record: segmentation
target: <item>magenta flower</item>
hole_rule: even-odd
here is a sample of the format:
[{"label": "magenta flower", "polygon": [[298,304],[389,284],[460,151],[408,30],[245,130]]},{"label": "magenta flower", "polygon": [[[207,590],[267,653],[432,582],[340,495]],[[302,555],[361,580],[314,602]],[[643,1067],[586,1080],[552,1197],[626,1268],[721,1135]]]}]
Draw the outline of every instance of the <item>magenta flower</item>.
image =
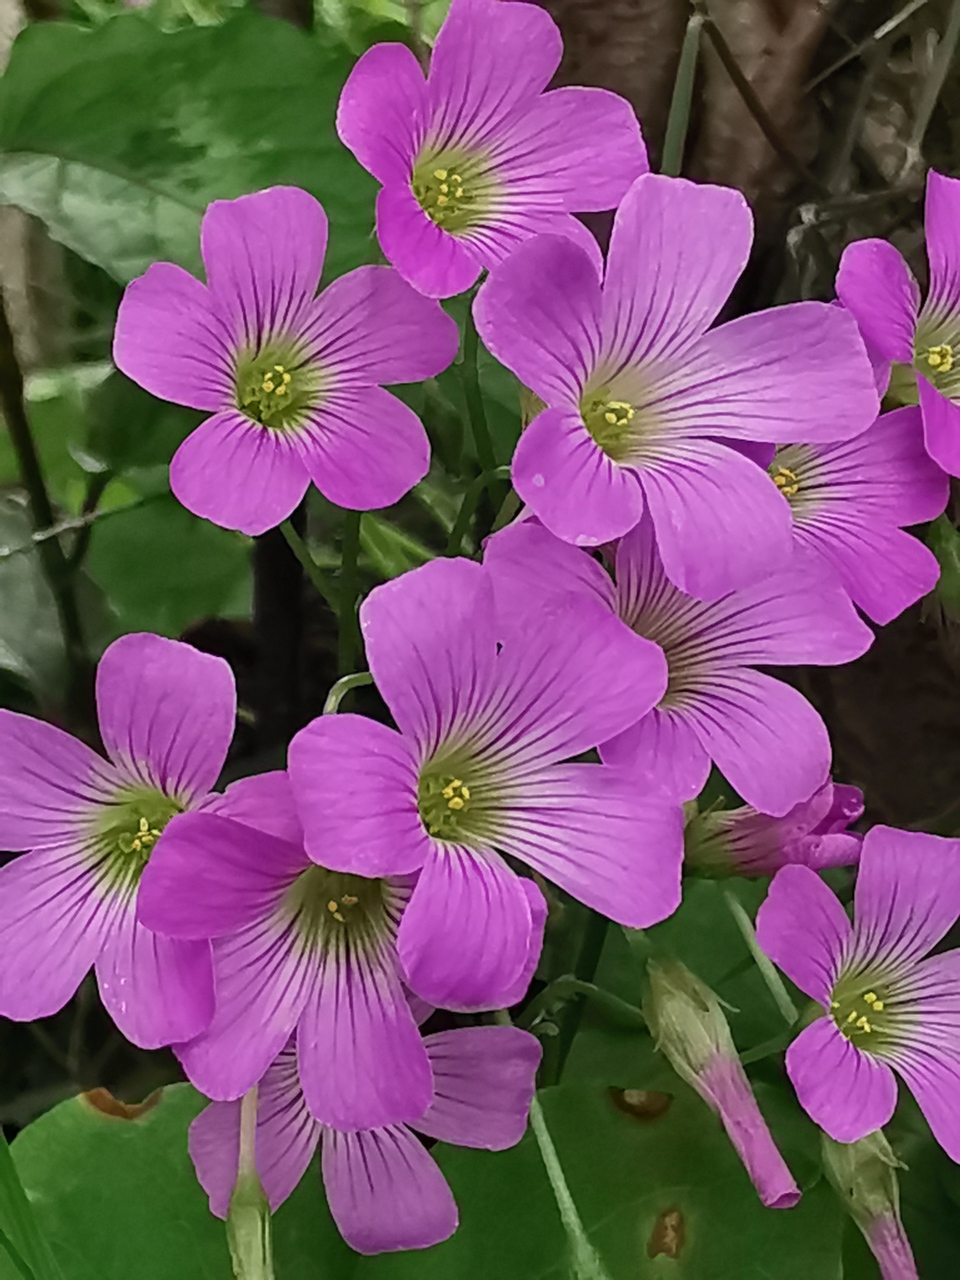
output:
[{"label": "magenta flower", "polygon": [[[700,793],[713,761],[742,798],[764,813],[782,816],[810,796],[828,777],[831,753],[827,731],[816,711],[799,692],[752,668],[756,665],[845,663],[865,652],[874,637],[837,583],[811,556],[796,552],[786,570],[706,605],[671,585],[658,554],[651,522],[647,517],[620,541],[615,554],[616,581],[586,552],[563,542],[528,520],[503,530],[488,541],[484,560],[493,580],[498,609],[508,618],[571,594],[600,605],[617,620],[610,632],[622,646],[640,637],[659,646],[667,659],[667,689],[650,712],[600,744],[603,761],[642,771],[677,799],[686,800]],[[609,655],[602,660],[605,670],[614,659]]]},{"label": "magenta flower", "polygon": [[688,1083],[719,1117],[764,1206],[783,1209],[794,1207],[800,1199],[800,1190],[779,1151],[760,1110],[748,1078],[738,1056],[727,1020],[715,994],[681,963],[673,959],[658,959],[648,962],[648,986],[644,1001],[644,1013],[657,1046],[684,1081]]},{"label": "magenta flower", "polygon": [[960,181],[929,171],[926,194],[926,236],[930,275],[929,294],[921,307],[920,290],[904,258],[889,242],[877,239],[860,240],[848,246],[842,257],[836,283],[838,296],[855,317],[866,339],[890,362],[900,362],[916,368],[926,448],[932,458],[951,475],[960,475],[960,253],[955,230],[960,213]]},{"label": "magenta flower", "polygon": [[820,442],[848,439],[867,428],[879,412],[873,374],[856,323],[842,308],[810,301],[778,307],[710,329],[749,257],[753,224],[745,199],[734,190],[645,174],[634,183],[617,212],[603,282],[583,249],[557,236],[539,237],[518,248],[479,290],[473,312],[484,343],[547,406],[522,434],[512,463],[515,490],[551,532],[571,543],[596,546],[635,528],[645,508],[653,520],[664,568],[673,584],[700,599],[714,599],[773,570],[789,554],[790,510],[760,469],[731,442]]},{"label": "magenta flower", "polygon": [[852,1143],[888,1123],[897,1102],[896,1072],[905,1080],[929,1123],[936,1139],[952,1159],[960,1161],[960,949],[924,958],[960,916],[960,841],[876,826],[864,838],[856,887],[852,926],[840,903],[812,869],[793,865],[779,871],[757,916],[757,937],[764,950],[800,989],[821,1005],[823,1013],[795,1039],[787,1053],[786,1067],[805,1111],[837,1142]]},{"label": "magenta flower", "polygon": [[[432,1072],[404,990],[396,949],[397,927],[411,892],[409,877],[372,878],[329,871],[307,858],[286,775],[278,772],[235,786],[214,813],[188,815],[172,824],[142,883],[139,910],[143,922],[174,939],[212,939],[217,1008],[208,1030],[177,1050],[189,1078],[206,1095],[222,1100],[237,1099],[262,1077],[294,1031],[298,1037],[300,1078],[307,1103],[316,1120],[347,1131],[418,1120],[430,1102]],[[520,944],[529,951],[534,927],[531,913]],[[261,808],[275,833],[253,829]],[[544,914],[540,912],[534,946],[538,954]],[[245,813],[249,827],[223,815]]]},{"label": "magenta flower", "polygon": [[[345,1133],[318,1124],[306,1106],[297,1072],[295,1045],[291,1041],[268,1070],[259,1086],[256,1146],[258,1172],[271,1209],[275,1211],[296,1188],[319,1144],[323,1179],[331,1212],[346,1241],[362,1254],[426,1247],[449,1237],[457,1227],[457,1208],[443,1174],[412,1130],[449,1143],[495,1151],[515,1146],[525,1131],[541,1051],[537,1038],[515,1027],[478,1026],[426,1036],[424,1046],[432,1072],[432,1100],[410,1128],[400,1124]],[[214,1215],[225,1218],[237,1173],[239,1151],[240,1101],[212,1103],[190,1126],[189,1150]]]},{"label": "magenta flower", "polygon": [[920,410],[908,407],[880,416],[872,426],[854,439],[831,445],[789,445],[779,448],[769,469],[777,486],[789,502],[793,516],[795,545],[814,551],[832,569],[853,601],[877,623],[886,624],[935,586],[940,570],[935,555],[919,541],[904,532],[902,527],[933,519],[944,510],[949,493],[949,479],[925,451]]},{"label": "magenta flower", "polygon": [[120,306],[114,341],[114,361],[129,377],[160,398],[212,413],[177,450],[170,467],[171,488],[184,507],[225,527],[256,535],[282,522],[301,501],[311,479],[327,498],[345,508],[365,510],[394,504],[425,475],[429,464],[429,443],[417,415],[380,385],[416,381],[435,375],[451,362],[459,345],[456,324],[386,267],[362,267],[340,278],[316,297],[327,241],[327,217],[317,200],[298,188],[276,187],[234,200],[212,202],[204,215],[201,238],[207,286],[174,264],[156,263],[128,286]]},{"label": "magenta flower", "polygon": [[772,817],[747,806],[726,810],[710,809],[693,817],[685,826],[685,862],[688,868],[701,875],[716,878],[731,876],[755,877],[772,875],[783,866],[798,863],[816,869],[857,864],[863,837],[845,829],[864,812],[863,795],[857,787],[836,785],[827,780],[808,800],[800,801],[784,817]]},{"label": "magenta flower", "polygon": [[290,748],[289,769],[311,856],[338,870],[372,876],[421,872],[397,935],[399,952],[411,988],[434,1005],[456,1009],[490,1008],[496,991],[512,984],[527,961],[530,904],[526,887],[500,855],[518,858],[580,900],[624,924],[642,926],[667,917],[679,904],[682,839],[680,809],[644,793],[631,771],[586,763],[566,763],[634,721],[661,696],[667,678],[661,653],[628,634],[592,600],[556,601],[521,621],[496,619],[491,582],[482,566],[463,560],[436,560],[376,589],[365,599],[360,615],[370,669],[400,731],[355,715],[322,716],[298,734]]},{"label": "magenta flower", "polygon": [[136,907],[142,871],[163,843],[170,818],[200,804],[220,774],[233,733],[236,709],[234,679],[226,662],[174,641],[146,634],[124,636],[106,649],[97,672],[96,692],[100,729],[108,760],[52,725],[8,711],[0,711],[0,848],[29,851],[0,869],[0,1014],[23,1022],[51,1015],[66,1004],[93,965],[103,1003],[124,1035],[140,1047],[151,1048],[196,1036],[211,1021],[214,997],[209,943],[160,937],[136,921]]},{"label": "magenta flower", "polygon": [[338,135],[382,185],[377,202],[377,233],[385,255],[414,287],[432,297],[449,297],[471,287],[482,269],[500,262],[519,243],[537,232],[557,232],[577,239],[599,259],[597,243],[570,212],[614,209],[634,178],[648,170],[646,152],[632,107],[616,94],[596,88],[564,88],[543,93],[559,65],[562,52],[560,32],[548,14],[535,6],[502,0],[454,0],[434,47],[427,81],[411,51],[401,44],[379,44],[361,56],[342,91],[337,120]]}]

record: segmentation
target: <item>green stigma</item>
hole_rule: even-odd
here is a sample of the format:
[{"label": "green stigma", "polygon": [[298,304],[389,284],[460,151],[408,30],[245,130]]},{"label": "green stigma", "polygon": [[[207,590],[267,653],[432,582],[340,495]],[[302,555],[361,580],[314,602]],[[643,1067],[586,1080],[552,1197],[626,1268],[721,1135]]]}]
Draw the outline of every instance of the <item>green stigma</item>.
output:
[{"label": "green stigma", "polygon": [[102,809],[97,818],[96,837],[101,873],[112,887],[136,886],[153,849],[171,818],[184,811],[182,806],[154,788],[131,788],[120,794],[116,801]]},{"label": "green stigma", "polygon": [[430,219],[445,231],[455,234],[466,230],[475,225],[488,210],[491,185],[483,161],[462,151],[424,154],[413,169],[412,189],[419,204]]},{"label": "green stigma", "polygon": [[608,388],[601,388],[584,395],[581,405],[581,414],[588,431],[603,452],[614,461],[623,461],[634,451],[637,435],[636,408],[627,401],[613,398]]},{"label": "green stigma", "polygon": [[236,395],[238,408],[249,418],[266,427],[281,430],[297,426],[307,411],[320,403],[321,378],[318,370],[290,345],[265,348],[255,354],[244,355],[238,358],[236,370]]}]

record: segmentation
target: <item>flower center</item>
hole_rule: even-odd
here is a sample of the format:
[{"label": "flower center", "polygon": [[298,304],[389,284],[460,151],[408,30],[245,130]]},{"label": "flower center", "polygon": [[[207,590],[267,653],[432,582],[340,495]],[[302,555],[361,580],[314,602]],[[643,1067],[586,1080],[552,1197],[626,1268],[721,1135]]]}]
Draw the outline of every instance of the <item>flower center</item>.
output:
[{"label": "flower center", "polygon": [[779,466],[773,473],[773,481],[786,498],[790,498],[797,494],[800,487],[799,478],[795,472],[784,466]]},{"label": "flower center", "polygon": [[320,400],[321,380],[319,370],[289,343],[283,347],[266,348],[259,352],[238,358],[236,372],[236,406],[250,419],[264,426],[279,430],[298,425],[307,411],[316,407]]},{"label": "flower center", "polygon": [[135,788],[125,792],[113,803],[101,810],[97,819],[96,833],[98,850],[102,859],[98,869],[111,887],[120,888],[137,885],[156,843],[171,818],[183,811],[183,806],[160,792],[149,788]]},{"label": "flower center", "polygon": [[847,1038],[857,1041],[861,1047],[875,1047],[877,1037],[889,1028],[888,1018],[884,1013],[887,1001],[876,983],[865,988],[861,979],[853,991],[847,984],[838,984],[831,1001],[831,1014],[840,1030]]},{"label": "flower center", "polygon": [[303,871],[287,892],[284,903],[285,912],[294,920],[296,929],[305,945],[322,949],[331,944],[338,945],[344,941],[363,943],[390,927],[390,893],[388,884],[382,879],[370,879],[347,873],[332,872],[317,865]]},{"label": "flower center", "polygon": [[418,804],[421,818],[428,832],[443,839],[458,840],[468,833],[468,823],[464,820],[470,808],[471,788],[458,776],[425,772],[421,775],[418,792]]},{"label": "flower center", "polygon": [[954,354],[952,345],[944,342],[938,345],[929,346],[919,354],[919,360],[927,366],[924,372],[931,376],[950,373],[954,364]]},{"label": "flower center", "polygon": [[636,438],[636,429],[633,425],[636,414],[636,408],[628,402],[612,398],[609,390],[605,388],[585,395],[581,403],[582,417],[589,433],[604,453],[614,461],[623,461],[631,452]]},{"label": "flower center", "polygon": [[462,152],[431,154],[426,152],[413,170],[412,187],[415,197],[423,210],[432,221],[447,232],[454,233],[466,230],[480,221],[489,203],[490,184],[485,174],[485,166],[475,157]]}]

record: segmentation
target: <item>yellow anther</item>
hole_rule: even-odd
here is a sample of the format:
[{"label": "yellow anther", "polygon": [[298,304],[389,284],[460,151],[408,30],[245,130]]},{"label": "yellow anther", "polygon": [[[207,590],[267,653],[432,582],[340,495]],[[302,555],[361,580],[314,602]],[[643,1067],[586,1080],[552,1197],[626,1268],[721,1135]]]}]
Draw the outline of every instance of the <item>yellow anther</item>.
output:
[{"label": "yellow anther", "polygon": [[470,792],[469,788],[465,785],[461,784],[461,794],[464,801],[469,800],[470,796]]},{"label": "yellow anther", "polygon": [[873,1005],[878,998],[875,992],[871,991],[864,994],[863,998],[866,1003]]},{"label": "yellow anther", "polygon": [[857,1018],[856,1011],[850,1013],[847,1019],[848,1024],[856,1022]]},{"label": "yellow anther", "polygon": [[829,1006],[833,1009],[836,1009],[840,1007],[839,1002],[835,1001],[831,1001]]},{"label": "yellow anther", "polygon": [[865,1016],[861,1016],[857,1019],[856,1026],[860,1029],[868,1033],[872,1031],[872,1028],[868,1020]]},{"label": "yellow anther", "polygon": [[459,811],[465,807],[465,800],[459,796],[455,796],[448,801],[448,807],[453,810]]},{"label": "yellow anther", "polygon": [[352,906],[357,904],[358,900],[356,896],[344,894],[342,900],[344,906]]},{"label": "yellow anther", "polygon": [[335,919],[341,923],[345,923],[345,919],[343,915],[338,911],[333,913]]},{"label": "yellow anther", "polygon": [[292,375],[284,371],[283,376],[283,381],[284,385],[289,385],[292,380]]},{"label": "yellow anther", "polygon": [[448,203],[448,197],[442,194],[437,196],[437,204],[442,207]]},{"label": "yellow anther", "polygon": [[873,1002],[873,1008],[875,1012],[881,1012],[884,1008],[884,1002],[878,999]]},{"label": "yellow anther", "polygon": [[442,183],[439,189],[442,194],[447,195],[449,192],[449,184],[445,183]]},{"label": "yellow anther", "polygon": [[433,173],[434,177],[441,181],[445,180],[448,176],[448,171],[445,169],[436,169]]},{"label": "yellow anther", "polygon": [[925,354],[926,360],[931,369],[938,373],[949,373],[952,369],[954,362],[954,355],[952,345],[944,343],[936,346],[929,347]]},{"label": "yellow anther", "polygon": [[327,904],[327,910],[333,914],[337,913],[339,907],[339,903],[335,900],[330,900]]},{"label": "yellow anther", "polygon": [[287,394],[288,389],[286,385],[282,385],[276,388],[275,394],[279,396]]},{"label": "yellow anther", "polygon": [[464,189],[458,186],[455,192],[455,197],[459,199],[464,197]]},{"label": "yellow anther", "polygon": [[455,184],[462,184],[462,179],[460,175],[456,173],[452,173],[450,176],[450,181]]},{"label": "yellow anther", "polygon": [[141,834],[147,833],[149,830],[149,825],[147,820],[144,816],[139,819],[139,830]]},{"label": "yellow anther", "polygon": [[614,426],[618,421],[617,414],[611,411],[604,412],[604,420]]}]

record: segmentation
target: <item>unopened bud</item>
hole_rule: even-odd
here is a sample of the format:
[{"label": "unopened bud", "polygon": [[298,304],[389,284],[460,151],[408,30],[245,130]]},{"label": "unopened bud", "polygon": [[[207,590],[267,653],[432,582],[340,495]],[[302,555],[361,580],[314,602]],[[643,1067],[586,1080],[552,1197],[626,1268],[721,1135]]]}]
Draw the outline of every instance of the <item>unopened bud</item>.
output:
[{"label": "unopened bud", "polygon": [[656,958],[648,963],[649,988],[643,1011],[658,1048],[664,1053],[675,1070],[700,1096],[720,1118],[764,1205],[774,1208],[793,1208],[801,1194],[772,1138],[735,1049],[729,1025],[716,995],[681,962]]},{"label": "unopened bud", "polygon": [[231,1199],[226,1229],[235,1280],[274,1280],[272,1253],[272,1221],[269,1206],[256,1171],[240,1174]]},{"label": "unopened bud", "polygon": [[897,1169],[904,1167],[895,1155],[882,1131],[877,1131],[853,1143],[839,1143],[822,1133],[822,1147],[825,1173],[863,1234],[880,1267],[883,1280],[917,1280],[918,1274],[910,1245],[901,1222]]}]

